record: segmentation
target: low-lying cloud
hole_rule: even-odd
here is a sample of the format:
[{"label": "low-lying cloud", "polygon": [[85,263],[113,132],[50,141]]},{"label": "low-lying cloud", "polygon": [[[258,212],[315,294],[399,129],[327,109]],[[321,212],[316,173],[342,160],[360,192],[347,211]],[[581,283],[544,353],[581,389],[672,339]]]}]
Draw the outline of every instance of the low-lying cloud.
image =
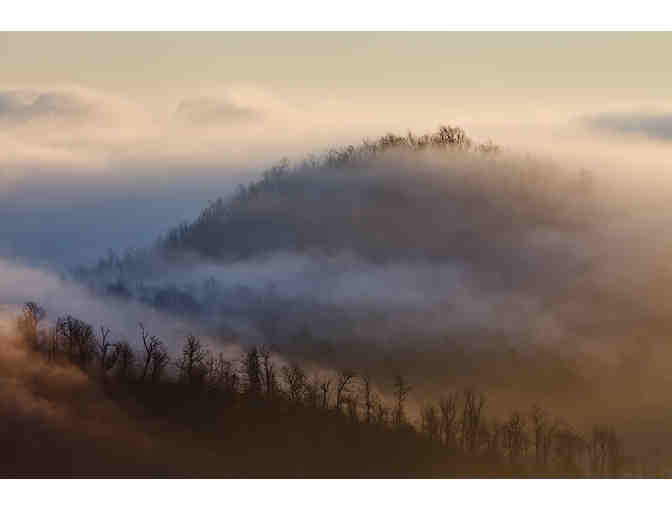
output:
[{"label": "low-lying cloud", "polygon": [[286,354],[337,366],[369,371],[384,379],[397,370],[409,374],[421,395],[432,395],[454,386],[478,386],[496,397],[493,407],[539,401],[573,419],[622,421],[626,414],[669,402],[658,383],[667,370],[667,333],[672,330],[672,309],[665,297],[672,275],[664,266],[672,255],[666,229],[671,211],[648,206],[665,201],[665,189],[625,189],[619,179],[528,158],[484,156],[458,153],[408,154],[394,152],[369,164],[306,170],[275,184],[234,212],[228,211],[195,231],[186,252],[165,257],[152,251],[126,261],[111,261],[84,278],[100,292],[115,294],[195,320],[214,329],[233,329],[248,343],[272,341]]},{"label": "low-lying cloud", "polygon": [[93,325],[96,330],[101,326],[110,327],[114,341],[124,340],[138,347],[138,323],[142,322],[151,331],[162,339],[172,353],[178,352],[184,337],[190,333],[203,333],[203,329],[186,319],[170,318],[161,312],[139,304],[112,298],[106,298],[95,295],[85,288],[55,273],[0,258],[0,273],[3,285],[0,291],[0,316],[7,336],[11,336],[11,323],[17,317],[23,303],[34,300],[47,310],[47,324],[54,324],[59,316],[71,315],[85,320]]},{"label": "low-lying cloud", "polygon": [[62,92],[38,92],[27,90],[0,91],[0,121],[15,122],[25,122],[38,119],[48,118],[81,119],[94,112],[94,107],[75,94]]},{"label": "low-lying cloud", "polygon": [[183,100],[178,106],[176,110],[176,115],[179,119],[194,125],[211,125],[215,124],[234,125],[262,120],[264,116],[261,111],[250,107],[236,104],[230,101],[224,101],[211,98],[204,97],[200,98]]},{"label": "low-lying cloud", "polygon": [[661,382],[667,378],[672,310],[665,296],[672,283],[666,264],[672,256],[667,228],[671,219],[664,188],[648,183],[632,189],[607,171],[593,173],[509,154],[498,157],[449,153],[391,153],[362,166],[307,170],[278,185],[279,193],[263,193],[229,222],[222,216],[223,229],[210,224],[185,252],[167,258],[153,251],[104,265],[83,279],[92,290],[45,272],[8,262],[0,266],[5,285],[0,301],[18,306],[27,299],[41,302],[53,317],[68,312],[96,325],[107,325],[118,337],[136,338],[139,320],[176,350],[186,334],[194,331],[214,344],[233,335],[243,344],[274,343],[282,354],[337,368],[349,367],[374,374],[384,384],[396,371],[407,374],[420,395],[430,397],[454,387],[476,386],[489,392],[493,409],[538,402],[575,421],[610,421],[635,430],[650,417],[667,427],[669,396]]},{"label": "low-lying cloud", "polygon": [[613,133],[624,135],[634,135],[647,137],[653,139],[667,142],[672,140],[672,113],[634,112],[627,113],[619,112],[608,112],[585,117],[583,122],[593,128]]}]

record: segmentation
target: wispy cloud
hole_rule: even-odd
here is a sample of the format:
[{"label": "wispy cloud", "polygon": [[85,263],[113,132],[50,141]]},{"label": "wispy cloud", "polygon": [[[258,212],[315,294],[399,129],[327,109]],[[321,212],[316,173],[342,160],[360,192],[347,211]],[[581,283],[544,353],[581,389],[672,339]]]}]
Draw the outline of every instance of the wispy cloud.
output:
[{"label": "wispy cloud", "polygon": [[672,141],[672,113],[668,112],[605,112],[593,115],[585,116],[582,121],[590,127],[601,130],[628,135],[636,135],[664,141]]},{"label": "wispy cloud", "polygon": [[12,122],[24,122],[36,119],[55,118],[80,119],[89,115],[94,111],[93,105],[86,101],[82,97],[72,93],[58,91],[54,92],[38,92],[26,90],[6,90],[0,92],[0,120]]},{"label": "wispy cloud", "polygon": [[201,98],[187,99],[181,101],[177,108],[175,113],[178,119],[196,125],[229,124],[237,124],[243,122],[257,121],[263,119],[264,116],[262,111],[248,106],[239,105],[227,100],[219,100],[214,98],[202,97]]}]

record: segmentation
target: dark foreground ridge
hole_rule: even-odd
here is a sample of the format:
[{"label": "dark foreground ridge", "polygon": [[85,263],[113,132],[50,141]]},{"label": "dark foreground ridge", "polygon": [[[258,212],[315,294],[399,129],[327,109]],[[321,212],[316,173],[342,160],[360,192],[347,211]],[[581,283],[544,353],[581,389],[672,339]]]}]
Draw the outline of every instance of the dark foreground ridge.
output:
[{"label": "dark foreground ridge", "polygon": [[19,339],[4,339],[0,371],[3,382],[1,415],[0,472],[5,477],[446,477],[605,477],[653,475],[632,458],[627,458],[612,428],[599,425],[583,436],[561,420],[553,420],[537,406],[528,413],[514,412],[503,422],[488,418],[486,397],[475,390],[449,392],[439,403],[424,406],[420,426],[411,426],[404,406],[413,389],[401,375],[394,376],[390,401],[385,401],[368,377],[350,372],[311,375],[298,364],[281,362],[266,348],[250,348],[239,360],[206,351],[196,337],[188,336],[179,359],[170,360],[161,341],[140,325],[141,353],[124,343],[110,343],[108,328],[95,332],[90,324],[70,316],[59,318],[53,328],[42,328],[45,311],[34,303],[27,303],[18,321]]}]

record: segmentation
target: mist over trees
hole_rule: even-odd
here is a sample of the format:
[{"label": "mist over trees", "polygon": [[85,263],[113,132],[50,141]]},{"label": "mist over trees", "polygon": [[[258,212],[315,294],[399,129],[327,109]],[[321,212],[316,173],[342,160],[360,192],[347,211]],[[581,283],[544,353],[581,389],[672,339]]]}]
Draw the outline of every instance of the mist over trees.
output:
[{"label": "mist over trees", "polygon": [[403,335],[434,339],[448,335],[488,337],[497,328],[514,343],[530,341],[530,328],[520,323],[504,327],[498,316],[525,313],[528,304],[510,298],[510,294],[545,293],[557,276],[538,270],[550,254],[560,271],[570,274],[586,266],[583,258],[549,236],[566,229],[572,237],[585,235],[591,222],[586,218],[590,192],[581,175],[547,173],[544,165],[531,159],[523,163],[499,157],[501,151],[494,143],[479,144],[470,140],[461,128],[442,126],[434,133],[420,136],[391,134],[358,145],[332,149],[320,156],[311,156],[292,167],[286,159],[267,171],[259,180],[241,188],[231,198],[212,201],[194,222],[182,224],[165,234],[151,247],[121,256],[111,253],[95,266],[79,268],[76,277],[100,294],[136,300],[165,311],[211,324],[212,328],[235,328],[243,336],[255,335],[260,343],[270,334],[274,343],[298,346],[302,340],[322,343],[350,339],[358,342],[385,341]]},{"label": "mist over trees", "polygon": [[[90,476],[95,473],[151,476],[163,474],[211,476],[396,477],[401,476],[594,477],[649,476],[656,474],[637,457],[626,454],[618,434],[609,425],[597,425],[581,433],[537,405],[526,411],[514,411],[502,422],[487,415],[487,396],[474,389],[452,389],[438,402],[425,404],[419,424],[410,422],[403,406],[413,388],[401,373],[378,385],[369,377],[351,372],[312,374],[302,364],[274,358],[269,347],[250,347],[240,359],[228,359],[205,348],[193,334],[185,337],[181,355],[173,361],[160,354],[162,342],[141,324],[137,327],[143,350],[128,357],[126,344],[109,340],[114,332],[103,326],[96,333],[92,325],[71,316],[56,318],[56,327],[39,327],[34,337],[25,324],[45,321],[45,312],[37,305],[28,302],[17,322],[19,347],[29,354],[21,363],[37,367],[55,381],[55,370],[73,370],[85,378],[87,385],[100,388],[99,398],[109,401],[132,427],[144,433],[152,430],[159,444],[145,460],[134,462],[124,455],[97,449],[88,453],[86,437],[66,457],[50,458],[45,466],[30,456],[13,458],[10,450],[0,454],[0,465],[5,475]],[[38,443],[56,425],[47,421],[39,429],[29,420],[25,424]],[[79,348],[85,339],[95,348],[83,357]],[[60,438],[65,448],[73,446],[69,434]],[[47,445],[44,456],[63,455]],[[117,448],[132,448],[132,443],[121,438]],[[380,390],[387,385],[391,389],[389,400]],[[26,438],[18,437],[17,454]],[[50,395],[52,406],[64,405]],[[73,397],[59,395],[64,402]],[[28,419],[20,414],[14,420]],[[278,380],[271,374],[283,374]],[[123,462],[129,463],[126,473]]]},{"label": "mist over trees", "polygon": [[[230,197],[213,200],[194,221],[177,226],[144,249],[119,255],[112,252],[95,265],[81,268],[71,277],[112,307],[120,303],[155,309],[181,324],[198,325],[199,330],[182,351],[181,336],[127,333],[138,320],[122,325],[128,336],[112,341],[71,321],[52,331],[49,359],[54,359],[58,342],[68,337],[68,361],[76,365],[106,367],[107,379],[157,388],[165,384],[201,387],[203,380],[219,380],[233,394],[266,398],[278,394],[289,402],[337,411],[349,423],[410,425],[422,436],[469,457],[493,450],[510,465],[582,473],[613,470],[619,450],[604,431],[590,432],[593,423],[609,423],[638,451],[657,452],[666,427],[672,423],[665,411],[672,403],[659,380],[668,372],[670,313],[666,292],[672,282],[665,265],[671,255],[663,217],[645,206],[653,191],[638,195],[584,169],[507,153],[492,143],[476,144],[459,128],[443,127],[425,136],[391,134],[353,146],[332,149],[292,165],[285,159]],[[199,359],[203,331],[216,342],[240,344],[247,354],[243,361],[214,355]],[[549,417],[546,411],[530,411],[536,402],[566,418],[565,422]],[[313,368],[320,366],[335,372],[329,378]],[[657,418],[655,435],[646,427]],[[374,391],[379,383],[386,387],[384,394]],[[23,324],[30,337],[31,319]],[[104,324],[114,330],[117,319]],[[276,356],[289,361],[278,366]]]}]

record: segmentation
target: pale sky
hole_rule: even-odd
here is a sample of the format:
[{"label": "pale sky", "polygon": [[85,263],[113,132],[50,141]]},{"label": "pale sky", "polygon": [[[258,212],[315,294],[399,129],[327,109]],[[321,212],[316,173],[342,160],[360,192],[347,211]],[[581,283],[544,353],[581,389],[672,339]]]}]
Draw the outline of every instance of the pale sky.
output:
[{"label": "pale sky", "polygon": [[[124,147],[130,140],[181,140],[187,154],[205,151],[188,144],[189,137],[204,134],[175,132],[174,118],[188,119],[191,126],[206,118],[207,137],[236,126],[257,137],[262,125],[264,136],[290,125],[287,150],[292,152],[298,135],[309,150],[311,144],[337,143],[345,137],[375,136],[379,130],[430,130],[441,122],[458,122],[486,137],[498,134],[498,128],[569,120],[576,116],[617,112],[666,110],[672,88],[672,67],[665,62],[672,45],[672,33],[256,33],[106,33],[0,33],[0,94],[28,91],[34,94],[62,92],[105,104],[110,117],[116,117]],[[73,143],[42,142],[41,149],[72,148]],[[29,145],[24,128],[21,142]],[[111,134],[103,139],[110,148]]]},{"label": "pale sky", "polygon": [[452,108],[507,111],[532,105],[566,107],[618,102],[654,102],[668,99],[672,83],[672,69],[664,62],[672,44],[672,33],[227,33],[7,33],[0,35],[1,85],[21,84],[43,87],[59,84],[75,84],[154,103],[163,98],[179,96],[195,90],[246,84],[260,87],[297,106],[336,105],[372,111],[395,109],[401,112],[418,109],[425,113]]}]

